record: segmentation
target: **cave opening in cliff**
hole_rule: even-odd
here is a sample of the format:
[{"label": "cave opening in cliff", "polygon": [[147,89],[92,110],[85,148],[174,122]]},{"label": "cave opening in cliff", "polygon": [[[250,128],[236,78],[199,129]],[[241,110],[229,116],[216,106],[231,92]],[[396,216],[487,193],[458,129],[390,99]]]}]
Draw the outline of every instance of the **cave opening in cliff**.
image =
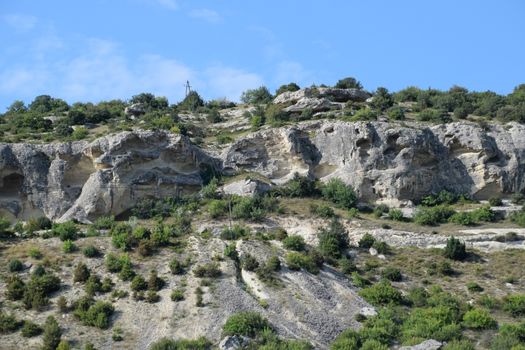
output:
[{"label": "cave opening in cliff", "polygon": [[4,199],[7,198],[13,198],[21,196],[24,180],[24,176],[20,174],[16,173],[12,173],[2,178],[2,180],[0,183],[0,198]]}]

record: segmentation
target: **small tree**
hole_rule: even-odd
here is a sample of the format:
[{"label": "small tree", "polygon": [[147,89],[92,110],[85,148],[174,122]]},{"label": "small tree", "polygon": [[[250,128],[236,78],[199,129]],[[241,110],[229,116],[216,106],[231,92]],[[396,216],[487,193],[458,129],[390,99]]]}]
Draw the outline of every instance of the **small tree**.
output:
[{"label": "small tree", "polygon": [[452,237],[447,240],[447,243],[445,248],[444,249],[444,256],[450,259],[455,260],[463,260],[465,259],[467,255],[466,251],[465,244],[458,239],[457,239],[452,236]]},{"label": "small tree", "polygon": [[250,104],[258,104],[267,103],[271,102],[272,98],[273,97],[269,91],[264,85],[260,87],[255,89],[249,89],[243,92],[240,98],[243,103]]},{"label": "small tree", "polygon": [[335,86],[337,88],[348,89],[353,88],[361,90],[363,87],[361,83],[356,79],[352,77],[348,77],[338,81]]},{"label": "small tree", "polygon": [[86,282],[90,276],[90,272],[87,266],[83,263],[79,263],[76,267],[74,271],[74,282]]},{"label": "small tree", "polygon": [[55,350],[58,346],[60,342],[61,338],[62,332],[56,320],[53,316],[48,316],[44,325],[43,344],[42,350]]}]

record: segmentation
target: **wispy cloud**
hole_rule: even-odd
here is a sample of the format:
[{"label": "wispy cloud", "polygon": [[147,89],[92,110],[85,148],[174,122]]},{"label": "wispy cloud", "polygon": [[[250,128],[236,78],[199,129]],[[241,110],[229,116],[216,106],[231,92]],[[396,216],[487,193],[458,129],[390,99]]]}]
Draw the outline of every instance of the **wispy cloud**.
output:
[{"label": "wispy cloud", "polygon": [[7,14],[2,17],[3,21],[17,32],[28,32],[34,28],[38,21],[36,17],[31,15],[15,14]]},{"label": "wispy cloud", "polygon": [[177,10],[179,7],[179,5],[177,1],[175,0],[157,0],[157,3],[162,6],[170,10]]},{"label": "wispy cloud", "polygon": [[202,9],[195,9],[189,12],[189,16],[195,18],[203,20],[212,23],[218,23],[222,21],[222,16],[217,12],[213,10],[204,8]]},{"label": "wispy cloud", "polygon": [[244,90],[251,88],[255,88],[261,86],[264,82],[261,76],[257,74],[248,72],[238,69],[220,65],[216,65],[206,69],[204,78],[208,85],[208,89],[213,96],[218,97],[225,97],[230,100],[237,101]]}]

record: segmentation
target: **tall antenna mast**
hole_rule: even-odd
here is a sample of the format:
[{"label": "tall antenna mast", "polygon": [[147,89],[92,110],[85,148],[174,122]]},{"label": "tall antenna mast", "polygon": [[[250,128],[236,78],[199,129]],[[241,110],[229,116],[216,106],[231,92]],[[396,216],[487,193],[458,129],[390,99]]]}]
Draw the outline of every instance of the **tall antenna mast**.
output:
[{"label": "tall antenna mast", "polygon": [[187,97],[191,91],[191,87],[188,79],[185,85],[184,84],[185,88],[185,96]]}]

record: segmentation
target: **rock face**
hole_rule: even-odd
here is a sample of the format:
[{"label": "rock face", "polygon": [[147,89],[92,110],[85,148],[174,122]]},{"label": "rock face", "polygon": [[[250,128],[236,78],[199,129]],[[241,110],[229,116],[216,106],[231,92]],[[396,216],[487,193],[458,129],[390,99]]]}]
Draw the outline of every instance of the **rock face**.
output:
[{"label": "rock face", "polygon": [[369,122],[313,121],[290,127],[268,129],[250,134],[239,139],[226,148],[221,155],[211,156],[192,144],[188,138],[164,132],[134,131],[103,137],[90,143],[81,141],[38,145],[28,144],[0,144],[0,215],[21,219],[44,214],[52,219],[88,221],[99,215],[111,213],[118,215],[129,209],[137,199],[148,197],[154,198],[177,195],[184,191],[193,191],[199,188],[204,178],[214,171],[232,175],[240,171],[256,172],[278,185],[292,178],[295,172],[325,181],[336,176],[354,187],[363,201],[383,201],[393,205],[412,200],[443,189],[470,194],[479,199],[486,199],[497,194],[521,191],[525,189],[525,126],[518,124],[492,125],[487,131],[472,123],[455,123],[433,126],[414,125],[408,126],[383,122]]},{"label": "rock face", "polygon": [[306,88],[291,92],[285,92],[279,95],[274,99],[273,103],[278,104],[283,104],[294,103],[305,98],[325,98],[331,101],[337,102],[358,101],[362,102],[371,97],[371,95],[365,91],[356,89],[321,88]]},{"label": "rock face", "polygon": [[178,195],[183,191],[199,188],[203,181],[202,176],[211,170],[220,168],[220,163],[192,145],[186,137],[163,132],[136,131],[123,133],[98,139],[91,143],[83,142],[73,142],[62,144],[33,145],[27,144],[0,144],[0,213],[9,217],[24,218],[39,215],[44,215],[56,220],[76,219],[82,221],[87,221],[98,216],[110,213],[117,214],[125,212],[139,199],[148,197],[155,198]]},{"label": "rock face", "polygon": [[479,199],[485,199],[496,194],[517,192],[525,189],[525,126],[513,123],[503,126],[494,124],[487,132],[474,123],[451,123],[446,125],[405,127],[381,122],[323,122],[305,123],[292,128],[271,129],[252,134],[231,145],[224,155],[224,172],[244,170],[260,172],[275,183],[285,182],[292,177],[294,172],[325,180],[336,177],[353,186],[365,201],[387,200],[392,202],[409,201],[443,189],[470,194]]},{"label": "rock face", "polygon": [[400,350],[437,350],[441,349],[443,344],[441,342],[431,339],[423,342],[417,345],[411,346],[405,346],[398,349]]},{"label": "rock face", "polygon": [[233,182],[222,187],[222,189],[225,194],[229,194],[243,196],[248,196],[259,195],[269,191],[272,188],[268,184],[258,180],[254,179],[247,179]]}]

